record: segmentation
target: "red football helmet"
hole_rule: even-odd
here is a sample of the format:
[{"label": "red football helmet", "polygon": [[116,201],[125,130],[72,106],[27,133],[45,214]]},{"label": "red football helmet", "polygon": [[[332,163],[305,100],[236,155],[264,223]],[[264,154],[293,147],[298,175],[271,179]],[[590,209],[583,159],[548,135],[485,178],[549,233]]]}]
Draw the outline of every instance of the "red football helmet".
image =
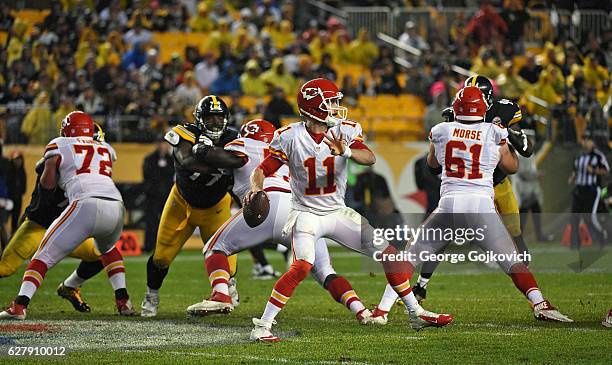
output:
[{"label": "red football helmet", "polygon": [[487,109],[488,106],[483,93],[477,86],[467,86],[460,90],[459,90],[452,105],[455,117],[456,120],[463,121],[479,121],[484,120]]},{"label": "red football helmet", "polygon": [[63,137],[93,137],[95,128],[94,123],[92,119],[87,113],[80,111],[73,111],[66,116],[63,120],[61,126],[60,135]]},{"label": "red football helmet", "polygon": [[265,120],[261,119],[254,119],[242,125],[240,131],[240,136],[245,138],[249,138],[261,141],[267,143],[271,143],[276,128],[269,122]]},{"label": "red football helmet", "polygon": [[299,111],[302,116],[327,125],[330,127],[337,125],[346,119],[347,115],[347,108],[339,105],[343,95],[339,90],[335,83],[327,79],[321,78],[317,78],[307,82],[302,86],[297,95],[297,103]]}]

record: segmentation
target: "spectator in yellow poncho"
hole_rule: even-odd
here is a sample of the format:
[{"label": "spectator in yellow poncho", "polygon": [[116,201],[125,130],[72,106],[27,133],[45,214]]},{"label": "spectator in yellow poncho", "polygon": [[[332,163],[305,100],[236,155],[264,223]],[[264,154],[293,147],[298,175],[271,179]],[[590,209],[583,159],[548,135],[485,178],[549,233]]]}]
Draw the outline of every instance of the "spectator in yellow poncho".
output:
[{"label": "spectator in yellow poncho", "polygon": [[332,50],[330,37],[328,33],[324,31],[320,31],[309,44],[309,51],[313,58],[315,63],[320,63],[323,53],[330,53]]},{"label": "spectator in yellow poncho", "polygon": [[198,6],[198,10],[197,14],[193,15],[189,21],[189,26],[193,32],[211,32],[214,28],[214,22],[210,19],[209,14],[209,7],[205,2],[201,2]]},{"label": "spectator in yellow poncho", "polygon": [[328,47],[330,53],[332,57],[332,62],[334,65],[345,64],[349,64],[354,63],[351,56],[350,51],[348,40],[348,35],[346,31],[341,29],[335,32],[331,37],[331,42]]},{"label": "spectator in yellow poncho", "polygon": [[490,79],[496,79],[503,71],[497,64],[495,60],[492,56],[490,51],[483,47],[479,50],[479,55],[475,59],[471,71],[475,73],[486,77]]},{"label": "spectator in yellow poncho", "polygon": [[286,95],[293,95],[297,86],[295,78],[284,70],[283,58],[275,58],[270,69],[262,74],[261,78],[267,86],[271,86],[273,88],[279,87],[283,89]]},{"label": "spectator in yellow poncho", "polygon": [[606,68],[599,64],[597,57],[587,56],[584,61],[584,65],[583,69],[586,85],[594,88],[599,91],[603,89],[603,86],[609,78],[609,74]]},{"label": "spectator in yellow poncho", "polygon": [[252,59],[247,62],[245,67],[245,71],[240,77],[240,82],[242,91],[244,95],[251,96],[255,96],[260,97],[265,95],[267,90],[264,82],[261,77],[260,72],[260,67],[255,59]]},{"label": "spectator in yellow poncho", "polygon": [[512,61],[506,61],[503,66],[504,66],[504,72],[497,77],[496,81],[501,91],[501,96],[512,100],[516,100],[520,99],[529,84],[521,77],[515,72],[514,66]]},{"label": "spectator in yellow poncho", "polygon": [[272,40],[275,47],[280,50],[284,50],[295,41],[296,37],[293,31],[293,27],[292,23],[288,20],[282,20],[279,26],[271,29],[270,34]]},{"label": "spectator in yellow poncho", "polygon": [[229,30],[229,25],[224,19],[220,19],[218,23],[218,29],[212,32],[209,39],[208,44],[208,49],[210,50],[217,56],[219,55],[220,51],[221,44],[232,44],[233,38],[232,34]]},{"label": "spectator in yellow poncho", "polygon": [[48,94],[45,92],[40,92],[35,100],[32,107],[25,117],[21,127],[21,131],[28,139],[28,144],[45,145],[57,134],[56,124],[53,123],[52,116],[48,101]]},{"label": "spectator in yellow poncho", "polygon": [[550,74],[546,69],[540,73],[538,81],[527,91],[527,95],[533,96],[544,101],[548,104],[548,108],[538,104],[533,101],[529,100],[527,105],[532,113],[543,116],[547,118],[550,117],[551,108],[558,104],[561,100],[560,96],[555,91],[552,78]]},{"label": "spectator in yellow poncho", "polygon": [[54,125],[57,131],[59,131],[61,126],[61,122],[67,114],[75,110],[76,106],[74,105],[73,98],[67,95],[62,95],[60,98],[58,108],[52,115],[52,119],[55,124]]},{"label": "spectator in yellow poncho", "polygon": [[25,33],[27,28],[27,24],[20,19],[16,19],[13,25],[12,30],[12,35],[8,43],[7,48],[8,55],[7,60],[7,66],[11,66],[14,61],[21,58],[23,48],[26,41]]},{"label": "spectator in yellow poncho", "polygon": [[378,48],[370,39],[368,30],[365,28],[360,28],[357,39],[352,41],[349,46],[349,51],[353,62],[369,68],[373,61],[377,58],[379,53]]},{"label": "spectator in yellow poncho", "polygon": [[241,27],[236,30],[233,41],[232,48],[234,55],[240,55],[248,51],[252,44],[252,40],[245,27]]}]

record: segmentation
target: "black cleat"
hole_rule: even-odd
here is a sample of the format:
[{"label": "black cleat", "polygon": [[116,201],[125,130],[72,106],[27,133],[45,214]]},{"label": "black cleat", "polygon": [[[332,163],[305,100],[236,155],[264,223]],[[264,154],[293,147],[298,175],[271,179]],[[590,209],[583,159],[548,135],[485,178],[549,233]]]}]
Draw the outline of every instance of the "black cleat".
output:
[{"label": "black cleat", "polygon": [[75,310],[82,312],[87,313],[91,312],[91,307],[81,298],[80,288],[72,288],[65,286],[63,283],[58,286],[57,291],[57,295],[67,300],[71,303]]},{"label": "black cleat", "polygon": [[426,299],[426,289],[425,287],[421,287],[419,283],[417,283],[413,286],[412,290],[419,304]]}]

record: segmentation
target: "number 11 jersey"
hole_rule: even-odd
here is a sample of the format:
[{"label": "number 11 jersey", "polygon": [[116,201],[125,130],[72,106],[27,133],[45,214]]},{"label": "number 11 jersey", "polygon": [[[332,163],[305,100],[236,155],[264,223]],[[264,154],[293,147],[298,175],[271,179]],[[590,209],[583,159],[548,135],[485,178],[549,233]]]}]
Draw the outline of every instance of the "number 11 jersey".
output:
[{"label": "number 11 jersey", "polygon": [[[291,124],[276,131],[269,148],[271,154],[289,166],[293,209],[318,214],[325,214],[346,206],[344,201],[347,181],[347,159],[339,156],[333,156],[322,135],[311,134],[307,129],[304,122]],[[328,129],[327,136],[331,138],[331,131],[338,138],[342,138],[346,146],[363,145],[361,127],[357,122],[345,121],[338,125]]]},{"label": "number 11 jersey", "polygon": [[58,137],[51,141],[46,147],[44,158],[47,159],[55,156],[59,156],[57,168],[59,173],[58,186],[65,191],[70,203],[74,201],[90,197],[104,198],[122,201],[122,198],[112,179],[112,166],[116,156],[115,152],[111,146],[104,142],[99,142],[90,137]]},{"label": "number 11 jersey", "polygon": [[476,123],[445,122],[432,127],[429,138],[435,147],[436,158],[442,167],[440,196],[455,194],[478,194],[493,197],[493,173],[500,159],[500,147],[507,142],[508,133],[506,129],[497,124],[480,122]]}]

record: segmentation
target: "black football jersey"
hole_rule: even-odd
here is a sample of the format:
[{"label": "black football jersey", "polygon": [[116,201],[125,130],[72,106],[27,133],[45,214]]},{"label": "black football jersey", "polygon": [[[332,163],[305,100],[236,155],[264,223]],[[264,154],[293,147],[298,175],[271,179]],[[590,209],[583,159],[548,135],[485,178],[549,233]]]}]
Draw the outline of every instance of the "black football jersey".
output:
[{"label": "black football jersey", "polygon": [[[487,111],[485,118],[485,122],[490,122],[488,123],[496,122],[507,128],[521,121],[522,117],[521,109],[516,103],[506,99],[501,99],[493,102],[492,106]],[[499,184],[507,175],[498,167],[494,170],[493,181],[494,185]]]},{"label": "black football jersey", "polygon": [[46,228],[48,228],[54,220],[58,218],[68,204],[68,200],[65,196],[64,191],[58,187],[54,190],[52,198],[46,199],[41,199],[38,189],[39,179],[40,181],[40,175],[39,175],[36,182],[34,190],[33,190],[30,203],[23,214],[30,220]]},{"label": "black football jersey", "polygon": [[[182,197],[193,207],[203,209],[213,206],[219,202],[232,187],[233,183],[233,177],[231,169],[223,169],[215,168],[209,173],[202,173],[190,171],[182,166],[175,157],[174,159],[175,173],[175,179],[177,188]],[[175,126],[172,131],[185,140],[194,145],[202,132],[193,124],[186,124]],[[237,131],[229,127],[216,144],[221,147],[237,137]]]}]

